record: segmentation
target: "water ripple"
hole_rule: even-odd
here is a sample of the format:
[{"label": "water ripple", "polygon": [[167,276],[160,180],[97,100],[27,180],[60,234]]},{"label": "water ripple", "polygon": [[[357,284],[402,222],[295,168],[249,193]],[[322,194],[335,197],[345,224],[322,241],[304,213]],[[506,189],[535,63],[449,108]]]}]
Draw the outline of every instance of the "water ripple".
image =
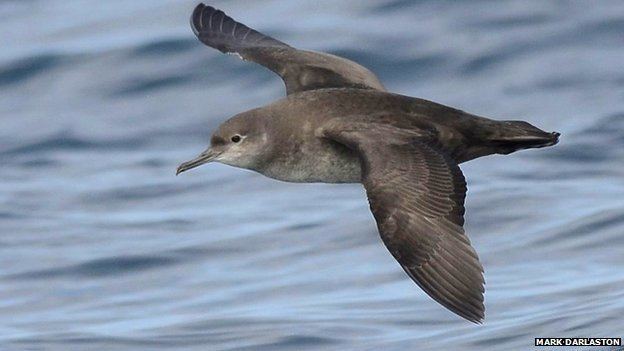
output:
[{"label": "water ripple", "polygon": [[66,132],[62,132],[40,138],[29,143],[23,143],[22,145],[10,147],[0,151],[0,155],[8,155],[12,156],[25,154],[30,155],[60,150],[106,150],[133,149],[141,147],[149,142],[144,138],[107,139],[99,141],[76,136]]},{"label": "water ripple", "polygon": [[172,257],[152,256],[116,256],[118,257],[103,258],[71,266],[33,271],[17,274],[9,277],[13,279],[28,279],[32,280],[60,278],[69,277],[69,278],[88,277],[105,277],[115,275],[133,273],[139,272],[145,270],[156,269],[160,267],[176,264],[178,260]]},{"label": "water ripple", "polygon": [[60,55],[48,54],[44,54],[42,55],[29,57],[20,59],[4,65],[0,67],[0,87],[7,85],[12,85],[23,82],[36,76],[44,74],[63,63],[67,63],[66,59]]},{"label": "water ripple", "polygon": [[534,0],[475,1],[401,0],[367,0],[272,2],[227,1],[219,5],[241,21],[304,49],[326,48],[372,68],[389,88],[400,87],[404,93],[442,102],[485,116],[541,116],[531,122],[545,129],[562,131],[561,142],[555,147],[472,161],[462,165],[470,187],[467,202],[467,230],[486,268],[486,324],[472,327],[432,301],[409,280],[381,242],[361,186],[281,183],[240,169],[213,164],[175,178],[174,165],[206,147],[210,132],[225,118],[285,96],[281,81],[266,69],[201,46],[187,26],[193,3],[159,0],[115,1],[87,7],[84,1],[0,1],[2,45],[0,52],[0,159],[4,162],[0,172],[0,343],[2,350],[125,350],[148,349],[195,350],[496,350],[506,351],[531,349],[536,332],[556,336],[618,336],[624,311],[623,259],[624,233],[624,59],[624,4],[621,0],[549,2]]}]

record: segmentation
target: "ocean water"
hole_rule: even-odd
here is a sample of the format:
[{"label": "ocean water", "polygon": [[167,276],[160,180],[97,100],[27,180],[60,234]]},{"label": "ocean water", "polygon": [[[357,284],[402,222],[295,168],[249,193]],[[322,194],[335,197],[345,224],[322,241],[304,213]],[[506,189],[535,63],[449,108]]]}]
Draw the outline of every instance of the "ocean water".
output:
[{"label": "ocean water", "polygon": [[624,2],[619,0],[583,1],[437,1],[379,0],[213,1],[236,19],[298,47],[329,52],[356,60],[377,73],[390,91],[429,99],[492,118],[526,120],[546,130],[563,133],[559,146],[475,160],[461,165],[468,182],[466,229],[484,264],[486,281],[486,321],[476,326],[446,311],[411,282],[381,243],[360,185],[288,184],[227,166],[208,165],[175,178],[176,166],[206,148],[212,130],[229,116],[276,100],[285,94],[281,81],[271,72],[202,46],[194,37],[187,22],[196,1],[2,0],[0,8],[0,350],[530,350],[535,337],[624,337]]}]

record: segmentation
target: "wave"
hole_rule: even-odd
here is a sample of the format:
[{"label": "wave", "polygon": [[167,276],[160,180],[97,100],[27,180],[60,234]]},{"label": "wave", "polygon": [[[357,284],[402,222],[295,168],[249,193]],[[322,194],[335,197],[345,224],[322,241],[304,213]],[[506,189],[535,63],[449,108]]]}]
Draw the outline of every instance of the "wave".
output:
[{"label": "wave", "polygon": [[35,77],[46,73],[56,67],[69,62],[69,58],[67,55],[53,54],[48,53],[30,57],[22,58],[12,61],[0,67],[0,87],[20,83]]},{"label": "wave", "polygon": [[0,150],[0,155],[9,155],[13,156],[17,155],[26,154],[30,155],[48,151],[67,150],[95,150],[99,149],[103,150],[128,149],[135,149],[148,144],[149,137],[141,137],[123,138],[100,140],[88,139],[83,137],[79,137],[66,132],[62,132],[40,138],[36,140],[2,150]]},{"label": "wave", "polygon": [[160,256],[117,256],[115,257],[103,258],[89,261],[84,263],[57,268],[38,270],[16,274],[9,277],[11,279],[47,279],[65,277],[103,277],[147,270],[175,264],[180,260],[172,257]]}]

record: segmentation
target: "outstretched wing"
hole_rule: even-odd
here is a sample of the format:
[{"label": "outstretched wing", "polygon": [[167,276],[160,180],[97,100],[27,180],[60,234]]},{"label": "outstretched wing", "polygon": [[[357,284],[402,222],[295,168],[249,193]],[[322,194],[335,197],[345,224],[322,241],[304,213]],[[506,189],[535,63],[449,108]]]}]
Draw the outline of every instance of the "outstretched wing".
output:
[{"label": "outstretched wing", "polygon": [[424,136],[386,125],[356,122],[351,118],[340,118],[329,121],[322,129],[322,135],[357,151],[362,162],[363,172],[363,184],[367,193],[371,210],[376,220],[381,237],[385,245],[409,276],[432,298],[453,312],[475,323],[481,322],[484,317],[483,293],[484,289],[483,269],[477,255],[463,229],[464,202],[466,191],[465,179],[457,163]]},{"label": "outstretched wing", "polygon": [[191,17],[191,25],[194,32],[202,43],[226,53],[236,54],[245,60],[254,62],[266,67],[279,75],[284,81],[288,94],[315,89],[344,87],[385,90],[383,86],[372,72],[355,62],[333,55],[308,51],[298,50],[278,40],[263,34],[236,21],[221,11],[200,3],[195,9]]}]

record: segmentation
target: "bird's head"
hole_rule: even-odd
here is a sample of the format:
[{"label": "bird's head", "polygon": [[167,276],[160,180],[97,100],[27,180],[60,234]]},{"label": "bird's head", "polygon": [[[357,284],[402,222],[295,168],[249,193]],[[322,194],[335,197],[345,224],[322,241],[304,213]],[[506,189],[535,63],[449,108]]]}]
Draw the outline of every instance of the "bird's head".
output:
[{"label": "bird's head", "polygon": [[252,110],[235,116],[223,123],[219,127],[213,134],[210,140],[210,146],[197,157],[180,165],[177,170],[176,175],[209,162],[217,162],[241,168],[252,169],[256,169],[262,161],[267,152],[267,132],[261,118],[258,118],[256,111]]}]

